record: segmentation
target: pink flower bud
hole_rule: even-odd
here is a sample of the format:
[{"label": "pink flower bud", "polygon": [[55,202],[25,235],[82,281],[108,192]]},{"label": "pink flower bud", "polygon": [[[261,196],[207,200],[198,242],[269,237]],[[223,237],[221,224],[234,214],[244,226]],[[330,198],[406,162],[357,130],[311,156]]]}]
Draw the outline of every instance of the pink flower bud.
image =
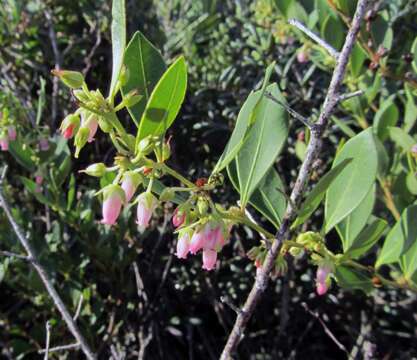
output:
[{"label": "pink flower bud", "polygon": [[201,249],[202,249],[205,244],[207,240],[207,224],[205,227],[197,231],[195,231],[191,239],[190,248],[190,252],[191,254],[195,254]]},{"label": "pink flower bud", "polygon": [[149,222],[152,216],[152,214],[158,204],[157,200],[153,194],[149,192],[144,192],[138,196],[137,201],[138,199],[137,212],[137,223],[140,227],[145,228],[149,227]]},{"label": "pink flower bud", "polygon": [[213,270],[215,267],[216,262],[217,258],[217,253],[215,250],[205,249],[203,251],[203,269],[207,270],[208,271]]},{"label": "pink flower bud", "polygon": [[172,218],[172,222],[174,226],[176,228],[180,226],[184,223],[186,215],[185,212],[183,212],[179,213],[179,208],[177,207],[174,212]]},{"label": "pink flower bud", "polygon": [[304,51],[299,51],[297,54],[297,61],[300,63],[305,63],[309,61],[309,57],[308,53],[303,50]]},{"label": "pink flower bud", "polygon": [[15,141],[16,139],[17,134],[16,129],[13,125],[12,125],[8,127],[8,136],[10,141]]},{"label": "pink flower bud", "polygon": [[87,120],[85,125],[86,125],[90,132],[89,131],[88,143],[90,143],[94,141],[94,137],[97,131],[98,127],[98,121],[96,116],[89,116],[91,117]]},{"label": "pink flower bud", "polygon": [[318,283],[322,283],[326,282],[327,278],[331,271],[331,269],[327,266],[319,266],[317,269],[316,276],[316,280]]},{"label": "pink flower bud", "polygon": [[120,213],[122,204],[124,202],[125,198],[123,190],[117,185],[108,185],[104,190],[104,199],[102,207],[103,217],[101,223],[109,225],[114,225]]},{"label": "pink flower bud", "polygon": [[190,235],[189,231],[185,231],[182,233],[180,232],[177,244],[176,251],[176,255],[178,258],[185,259],[190,249]]},{"label": "pink flower bud", "polygon": [[42,151],[48,151],[49,149],[49,143],[47,139],[43,138],[39,140],[39,149]]},{"label": "pink flower bud", "polygon": [[35,181],[37,185],[42,185],[43,181],[43,176],[39,175],[35,176]]},{"label": "pink flower bud", "polygon": [[125,193],[126,199],[126,204],[130,201],[134,194],[137,188],[141,181],[141,176],[137,173],[135,173],[131,171],[124,173],[123,180],[121,186]]},{"label": "pink flower bud", "polygon": [[317,283],[316,288],[317,294],[321,296],[325,294],[328,290],[328,286],[326,282],[322,283]]},{"label": "pink flower bud", "polygon": [[73,137],[74,133],[74,131],[75,125],[72,124],[70,125],[62,131],[62,134],[65,139],[69,139]]},{"label": "pink flower bud", "polygon": [[2,151],[8,151],[9,147],[9,140],[7,136],[8,135],[2,135],[4,136],[0,137],[0,146]]}]

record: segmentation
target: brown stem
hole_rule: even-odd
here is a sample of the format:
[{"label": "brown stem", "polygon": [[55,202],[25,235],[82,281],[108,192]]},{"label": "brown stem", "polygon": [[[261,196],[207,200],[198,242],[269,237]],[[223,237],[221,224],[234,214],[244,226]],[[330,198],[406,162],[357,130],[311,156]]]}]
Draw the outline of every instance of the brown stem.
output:
[{"label": "brown stem", "polygon": [[385,203],[387,207],[397,221],[400,219],[401,215],[396,206],[391,192],[390,187],[386,180],[383,180],[379,182],[384,193]]},{"label": "brown stem", "polygon": [[238,344],[241,339],[250,318],[255,309],[258,302],[267,286],[269,275],[274,266],[275,260],[279,253],[282,245],[287,236],[290,227],[291,221],[295,216],[297,211],[297,207],[303,197],[313,166],[321,151],[323,133],[326,128],[330,118],[338,103],[340,87],[343,81],[347,64],[364,16],[368,0],[359,0],[355,14],[352,23],[341,52],[338,58],[318,122],[314,124],[310,141],[306,152],[306,156],[302,164],[295,184],[290,196],[291,201],[289,202],[283,220],[264,262],[262,268],[258,270],[255,282],[242,309],[237,316],[236,320],[220,358],[222,360],[227,360],[231,359],[231,355],[236,349]]}]

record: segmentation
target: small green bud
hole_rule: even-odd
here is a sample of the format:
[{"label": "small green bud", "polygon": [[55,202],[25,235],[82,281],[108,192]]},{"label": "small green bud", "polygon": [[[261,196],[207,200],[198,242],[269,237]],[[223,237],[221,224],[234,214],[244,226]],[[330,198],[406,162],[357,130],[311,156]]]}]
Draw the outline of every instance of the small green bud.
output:
[{"label": "small green bud", "polygon": [[162,146],[162,161],[165,161],[169,159],[171,155],[171,149],[169,143],[170,142],[164,142]]},{"label": "small green bud", "polygon": [[105,174],[107,169],[104,163],[97,163],[89,166],[84,170],[79,171],[85,173],[88,175],[96,177],[101,177]]},{"label": "small green bud", "polygon": [[140,141],[138,145],[138,149],[139,153],[145,155],[149,154],[152,150],[153,148],[153,144],[150,139],[149,137],[146,137]]},{"label": "small green bud", "polygon": [[51,71],[52,75],[59,77],[62,82],[67,86],[73,89],[76,89],[81,88],[84,83],[84,78],[83,74],[79,72],[73,71],[55,69]]},{"label": "small green bud", "polygon": [[123,101],[126,107],[131,107],[137,104],[143,97],[143,96],[138,94],[137,91],[138,90],[133,90],[124,96]]},{"label": "small green bud", "polygon": [[289,253],[295,258],[301,258],[304,254],[305,253],[304,249],[296,247],[292,247],[289,249]]},{"label": "small green bud", "polygon": [[84,90],[80,89],[77,89],[73,91],[75,98],[84,103],[86,103],[91,100],[90,99],[87,94],[86,94]]},{"label": "small green bud", "polygon": [[197,201],[197,207],[199,212],[201,216],[205,216],[206,215],[209,208],[209,203],[207,199],[203,197],[199,197]]},{"label": "small green bud", "polygon": [[81,127],[78,131],[75,137],[74,142],[74,143],[76,147],[75,157],[78,158],[79,153],[83,147],[84,147],[88,140],[90,132],[90,129],[87,127]]}]

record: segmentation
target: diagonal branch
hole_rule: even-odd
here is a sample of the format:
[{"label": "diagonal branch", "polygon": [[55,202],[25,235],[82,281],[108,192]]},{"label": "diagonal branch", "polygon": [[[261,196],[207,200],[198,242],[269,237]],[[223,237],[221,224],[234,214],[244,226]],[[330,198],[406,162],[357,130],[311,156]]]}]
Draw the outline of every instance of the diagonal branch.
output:
[{"label": "diagonal branch", "polygon": [[80,344],[81,348],[88,360],[95,360],[96,356],[93,352],[70,314],[61,298],[57,292],[47,272],[39,261],[38,257],[28,239],[24,234],[22,230],[13,217],[12,213],[3,193],[3,183],[5,175],[3,173],[0,183],[0,205],[3,209],[11,225],[13,230],[22,246],[25,248],[31,263],[39,275],[55,305],[61,314],[70,331]]},{"label": "diagonal branch", "polygon": [[354,17],[343,47],[336,64],[320,116],[311,133],[311,138],[307,148],[306,155],[300,169],[294,186],[290,196],[291,200],[288,204],[283,220],[277,233],[275,239],[268,252],[262,268],[258,269],[254,285],[251,290],[241,311],[237,316],[236,320],[220,358],[222,360],[227,360],[231,359],[231,355],[236,349],[238,344],[242,337],[248,322],[255,308],[267,286],[269,274],[273,269],[276,257],[279,255],[283,241],[287,238],[291,222],[296,214],[298,205],[302,199],[313,167],[313,163],[318,159],[321,150],[323,134],[328,124],[329,120],[339,101],[339,93],[340,87],[343,81],[348,61],[363,19],[367,6],[368,0],[359,0]]}]

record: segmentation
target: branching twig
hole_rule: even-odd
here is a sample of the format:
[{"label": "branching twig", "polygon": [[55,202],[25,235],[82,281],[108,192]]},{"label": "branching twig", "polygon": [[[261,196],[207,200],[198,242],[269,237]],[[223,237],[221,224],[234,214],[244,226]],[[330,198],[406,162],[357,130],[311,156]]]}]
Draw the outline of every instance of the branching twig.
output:
[{"label": "branching twig", "polygon": [[330,338],[338,347],[338,348],[344,352],[348,355],[348,358],[350,358],[350,355],[346,348],[335,336],[331,331],[326,324],[320,317],[318,313],[311,310],[306,303],[302,303],[303,308],[319,321],[323,328],[325,332]]},{"label": "branching twig", "polygon": [[10,208],[3,194],[3,187],[4,173],[2,176],[3,180],[0,183],[0,204],[4,211],[19,241],[26,251],[27,252],[33,266],[38,273],[48,293],[52,299],[56,307],[60,312],[70,331],[80,344],[82,350],[89,360],[95,360],[96,356],[93,352],[73,319],[55,288],[47,272],[40,262],[32,246],[20,227],[16,222],[12,215]]},{"label": "branching twig", "polygon": [[49,355],[50,341],[50,335],[51,325],[49,321],[47,321],[46,324],[46,338],[45,353],[44,360],[48,360]]},{"label": "branching twig", "polygon": [[[79,343],[74,343],[72,344],[65,345],[49,348],[49,353],[62,351],[75,350],[81,347]],[[46,349],[41,349],[43,350],[39,350],[38,353],[41,354],[46,352]]]},{"label": "branching twig", "polygon": [[222,360],[229,360],[232,354],[235,350],[241,338],[249,320],[262,294],[267,287],[268,277],[274,266],[276,257],[279,255],[283,241],[287,238],[292,219],[296,214],[298,205],[303,197],[313,166],[321,151],[323,134],[328,124],[330,118],[338,103],[340,87],[343,81],[347,64],[365,13],[368,0],[359,0],[353,20],[341,52],[337,57],[337,61],[323,106],[319,118],[311,132],[311,137],[306,152],[306,156],[302,164],[296,181],[290,196],[292,200],[288,205],[282,222],[274,240],[268,252],[262,267],[257,272],[255,282],[242,309],[243,310],[237,317],[234,325],[220,358]]},{"label": "branching twig", "polygon": [[309,29],[302,23],[299,21],[295,19],[289,19],[288,22],[292,25],[296,27],[321,46],[335,59],[338,60],[340,53],[324,40],[317,35]]},{"label": "branching twig", "polygon": [[29,261],[31,260],[28,256],[24,255],[22,255],[15,253],[7,251],[4,251],[0,250],[0,255],[3,256],[14,258],[20,259],[22,260]]}]

